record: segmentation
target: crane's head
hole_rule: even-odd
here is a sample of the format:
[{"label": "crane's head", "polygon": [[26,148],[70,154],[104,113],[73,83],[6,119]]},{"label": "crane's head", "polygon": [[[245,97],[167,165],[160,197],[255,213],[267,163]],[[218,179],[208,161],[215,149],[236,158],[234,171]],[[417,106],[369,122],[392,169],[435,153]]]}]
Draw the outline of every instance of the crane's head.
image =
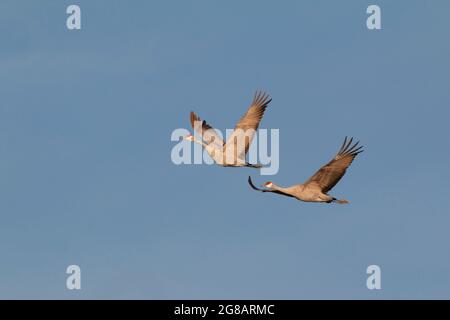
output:
[{"label": "crane's head", "polygon": [[269,181],[269,182],[264,183],[262,186],[268,188],[272,188],[273,187],[273,183]]},{"label": "crane's head", "polygon": [[190,134],[186,136],[182,139],[189,141],[194,141],[195,139],[193,135]]}]

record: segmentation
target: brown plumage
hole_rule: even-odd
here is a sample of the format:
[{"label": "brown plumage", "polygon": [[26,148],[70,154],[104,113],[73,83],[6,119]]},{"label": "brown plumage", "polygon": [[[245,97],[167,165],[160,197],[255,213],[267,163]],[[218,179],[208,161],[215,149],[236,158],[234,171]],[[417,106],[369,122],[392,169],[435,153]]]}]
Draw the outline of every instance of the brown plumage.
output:
[{"label": "brown plumage", "polygon": [[293,197],[299,200],[309,202],[325,202],[329,203],[334,202],[342,204],[349,202],[346,200],[339,200],[327,194],[340,180],[344,175],[347,169],[351,164],[357,155],[363,151],[361,146],[358,147],[359,141],[352,145],[353,139],[352,137],[349,141],[346,137],[340,149],[336,155],[332,160],[322,167],[310,178],[303,184],[298,184],[287,188],[279,187],[271,182],[267,182],[263,185],[267,188],[263,189],[256,188],[249,177],[248,182],[253,189],[263,192],[271,192],[288,196]]},{"label": "brown plumage", "polygon": [[[245,156],[247,153],[253,138],[254,134],[258,128],[261,120],[268,105],[271,101],[270,97],[266,93],[260,92],[256,92],[253,99],[252,103],[245,114],[241,118],[237,124],[233,133],[228,140],[227,143],[228,148],[230,148],[230,143],[233,143],[233,147],[237,156]],[[242,138],[245,132],[250,133],[245,137],[244,145],[242,146],[238,145],[239,138]]]}]

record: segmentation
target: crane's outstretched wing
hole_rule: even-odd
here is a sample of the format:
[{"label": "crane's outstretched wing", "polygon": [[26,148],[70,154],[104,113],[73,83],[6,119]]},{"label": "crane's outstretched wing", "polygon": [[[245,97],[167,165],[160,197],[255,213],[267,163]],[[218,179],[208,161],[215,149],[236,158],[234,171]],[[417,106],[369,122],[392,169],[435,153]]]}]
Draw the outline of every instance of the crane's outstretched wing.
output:
[{"label": "crane's outstretched wing", "polygon": [[216,129],[212,128],[209,124],[207,124],[205,120],[202,121],[195,113],[191,111],[190,115],[190,119],[192,128],[200,134],[207,145],[211,144],[212,142],[216,147],[221,148],[223,148],[224,144],[223,140],[215,130]]},{"label": "crane's outstretched wing", "polygon": [[234,159],[244,159],[247,153],[255,133],[258,128],[264,114],[266,108],[271,101],[269,95],[263,92],[257,91],[251,104],[247,111],[239,121],[236,126],[233,133],[227,141],[226,148],[234,153]]},{"label": "crane's outstretched wing", "polygon": [[363,152],[362,146],[358,147],[359,141],[352,145],[353,138],[347,141],[347,137],[346,137],[339,151],[333,159],[329,163],[325,165],[316,172],[304,185],[315,183],[321,188],[322,192],[326,193],[334,187],[344,175],[347,169],[351,164],[354,159],[359,153]]},{"label": "crane's outstretched wing", "polygon": [[264,189],[260,189],[255,186],[252,181],[250,175],[248,178],[248,182],[252,189],[257,190],[255,191],[266,192],[270,192],[275,193],[286,196],[290,197],[294,197],[292,195],[288,194],[285,193],[277,190]]}]

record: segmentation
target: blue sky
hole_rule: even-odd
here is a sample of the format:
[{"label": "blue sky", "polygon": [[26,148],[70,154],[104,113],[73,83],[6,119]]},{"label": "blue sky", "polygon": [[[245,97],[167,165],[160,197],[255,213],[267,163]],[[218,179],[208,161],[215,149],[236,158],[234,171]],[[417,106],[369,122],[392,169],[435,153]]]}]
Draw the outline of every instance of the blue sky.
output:
[{"label": "blue sky", "polygon": [[[246,1],[132,1],[10,1],[0,3],[0,98],[0,298],[117,299],[215,299],[219,298],[276,299],[331,298],[349,299],[450,298],[450,218],[449,179],[450,55],[448,1]],[[232,169],[213,166],[175,166],[170,159],[172,129],[189,127],[189,110],[193,110],[220,129],[233,127],[248,105],[255,89],[265,89],[273,98],[260,127],[280,129],[280,170],[276,176],[262,177],[253,169]],[[258,184],[271,179],[282,186],[302,182],[333,156],[345,135],[358,137],[366,148],[331,194],[351,201],[347,206],[303,203],[275,195],[253,192],[245,181],[250,173]],[[82,31],[66,30],[66,6],[77,3],[82,9]],[[82,271],[82,291],[66,290],[66,269],[69,264],[78,264]],[[379,4],[382,14],[382,31],[369,31],[366,27],[367,5]],[[366,268],[375,263],[382,269],[382,291],[366,289]]]}]

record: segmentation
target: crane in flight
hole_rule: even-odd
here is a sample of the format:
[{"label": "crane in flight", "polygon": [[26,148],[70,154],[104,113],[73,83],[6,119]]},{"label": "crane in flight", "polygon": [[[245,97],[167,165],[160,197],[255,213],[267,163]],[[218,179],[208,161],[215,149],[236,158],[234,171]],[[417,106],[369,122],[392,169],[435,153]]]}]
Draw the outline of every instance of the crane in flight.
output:
[{"label": "crane in flight", "polygon": [[315,174],[304,183],[295,185],[288,187],[281,187],[271,182],[267,182],[262,185],[264,189],[256,188],[249,175],[248,182],[253,189],[262,192],[270,192],[294,198],[301,201],[310,202],[320,202],[346,204],[350,201],[336,199],[336,198],[327,194],[340,180],[345,174],[347,169],[359,153],[363,152],[362,146],[358,146],[359,142],[357,142],[352,145],[353,139],[352,137],[349,141],[346,136],[345,139],[340,149],[333,159],[325,165],[320,168]]},{"label": "crane in flight", "polygon": [[248,152],[250,145],[262,119],[266,108],[271,101],[269,95],[263,92],[257,91],[251,104],[247,111],[238,122],[234,130],[226,142],[220,137],[216,130],[205,121],[200,119],[194,112],[190,112],[190,119],[192,128],[199,133],[202,139],[200,140],[191,135],[184,136],[184,140],[191,141],[202,145],[217,165],[228,167],[242,167],[261,168],[262,164],[251,164],[246,161],[246,156]]}]

